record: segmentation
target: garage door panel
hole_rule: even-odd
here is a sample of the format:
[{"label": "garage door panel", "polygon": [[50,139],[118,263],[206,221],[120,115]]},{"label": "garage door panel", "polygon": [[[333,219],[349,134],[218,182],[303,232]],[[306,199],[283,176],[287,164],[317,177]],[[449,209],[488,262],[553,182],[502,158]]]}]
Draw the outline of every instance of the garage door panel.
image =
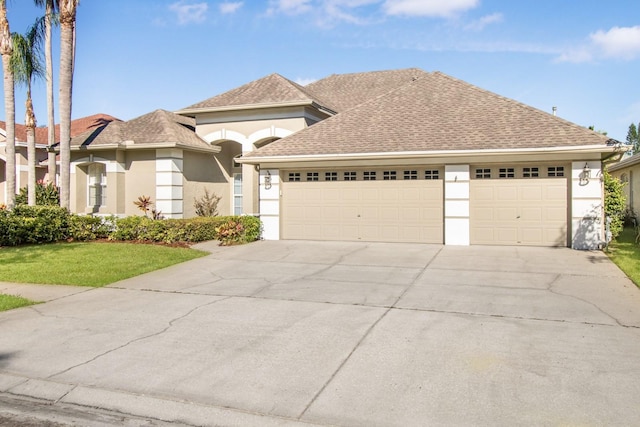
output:
[{"label": "garage door panel", "polygon": [[[282,202],[282,238],[287,239],[348,240],[403,242],[443,243],[443,186],[442,181],[399,180],[390,181],[284,182]],[[330,227],[323,230],[322,224]]]},{"label": "garage door panel", "polygon": [[567,237],[567,182],[565,178],[555,179],[491,179],[471,181],[470,204],[470,239],[472,244],[559,246],[565,246]]}]

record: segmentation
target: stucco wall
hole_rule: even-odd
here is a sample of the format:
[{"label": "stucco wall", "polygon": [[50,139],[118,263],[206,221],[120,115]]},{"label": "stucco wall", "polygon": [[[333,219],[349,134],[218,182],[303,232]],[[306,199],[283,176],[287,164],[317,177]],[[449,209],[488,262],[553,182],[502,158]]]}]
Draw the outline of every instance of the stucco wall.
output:
[{"label": "stucco wall", "polygon": [[155,203],[156,185],[156,159],[155,150],[138,150],[136,151],[127,151],[125,161],[125,176],[124,191],[125,195],[124,200],[124,215],[143,215],[142,211],[133,204],[140,196],[150,196]]},{"label": "stucco wall", "polygon": [[231,210],[230,197],[231,199],[231,186],[227,172],[221,166],[221,161],[232,162],[231,157],[226,155],[216,155],[204,153],[190,152],[183,152],[184,169],[183,176],[183,189],[184,205],[183,210],[185,218],[190,218],[195,216],[194,199],[203,197],[205,189],[221,197],[218,206],[218,211],[219,215],[228,215]]},{"label": "stucco wall", "polygon": [[637,216],[640,216],[640,163],[629,167],[611,172],[612,176],[617,178],[626,183],[623,189],[627,200],[626,199],[627,206],[631,207]]}]

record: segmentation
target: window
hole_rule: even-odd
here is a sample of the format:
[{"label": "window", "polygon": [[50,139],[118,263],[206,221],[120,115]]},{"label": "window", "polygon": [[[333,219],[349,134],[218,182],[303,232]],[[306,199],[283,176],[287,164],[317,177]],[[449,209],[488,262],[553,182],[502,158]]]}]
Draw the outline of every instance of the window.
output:
[{"label": "window", "polygon": [[404,171],[404,179],[407,180],[417,180],[418,176],[417,171],[415,170],[411,170],[407,171]]},{"label": "window", "polygon": [[513,178],[515,177],[515,173],[514,168],[500,168],[499,171],[499,178]]},{"label": "window", "polygon": [[430,180],[438,180],[439,178],[439,171],[437,170],[425,170],[425,179]]},{"label": "window", "polygon": [[319,173],[317,172],[308,172],[306,176],[306,181],[318,181],[319,179]]},{"label": "window", "polygon": [[478,179],[487,179],[491,178],[491,169],[487,168],[482,168],[480,169],[476,169],[475,174],[475,178]]},{"label": "window", "polygon": [[355,171],[348,171],[344,172],[344,180],[347,181],[355,181],[357,177],[357,175]]},{"label": "window", "polygon": [[325,172],[325,181],[337,181],[338,179],[337,172]]},{"label": "window", "polygon": [[234,173],[233,176],[234,180],[233,191],[234,215],[241,215],[243,210],[242,195],[242,173]]},{"label": "window", "polygon": [[396,171],[383,171],[383,180],[396,180]]},{"label": "window", "polygon": [[297,173],[289,173],[288,176],[288,181],[291,182],[296,182],[301,181],[300,173],[296,172]]},{"label": "window", "polygon": [[523,168],[523,177],[526,178],[530,178],[539,177],[539,168],[537,167],[527,167]]},{"label": "window", "polygon": [[564,177],[564,167],[560,166],[556,167],[548,167],[548,177]]},{"label": "window", "polygon": [[622,173],[620,177],[620,181],[623,183],[627,183],[629,182],[629,178],[627,174],[626,173]]},{"label": "window", "polygon": [[88,206],[106,206],[106,197],[107,193],[106,190],[107,178],[105,165],[100,163],[94,163],[89,165],[88,170]]},{"label": "window", "polygon": [[367,181],[368,180],[376,180],[376,172],[374,171],[364,171],[363,174],[363,180]]}]

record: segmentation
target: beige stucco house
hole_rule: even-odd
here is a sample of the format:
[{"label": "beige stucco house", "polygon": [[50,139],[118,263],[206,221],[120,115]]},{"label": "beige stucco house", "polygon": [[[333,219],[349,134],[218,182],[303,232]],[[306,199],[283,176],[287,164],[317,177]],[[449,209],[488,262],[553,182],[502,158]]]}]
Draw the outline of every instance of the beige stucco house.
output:
[{"label": "beige stucco house", "polygon": [[509,245],[566,246],[582,249],[597,248],[602,242],[602,160],[620,151],[618,142],[570,122],[439,73],[428,73],[416,68],[387,71],[333,75],[303,87],[275,73],[172,113],[159,110],[126,122],[113,121],[86,131],[72,139],[72,210],[79,213],[128,215],[140,213],[132,202],[142,195],[150,195],[165,217],[178,218],[194,216],[193,201],[207,189],[221,196],[219,214],[260,214],[266,239],[294,239],[411,242],[457,245],[482,244]]},{"label": "beige stucco house", "polygon": [[628,208],[632,209],[633,213],[635,214],[636,218],[640,218],[640,152],[617,163],[609,165],[608,170],[612,176],[618,178],[621,182],[625,184],[623,190],[625,194]]}]

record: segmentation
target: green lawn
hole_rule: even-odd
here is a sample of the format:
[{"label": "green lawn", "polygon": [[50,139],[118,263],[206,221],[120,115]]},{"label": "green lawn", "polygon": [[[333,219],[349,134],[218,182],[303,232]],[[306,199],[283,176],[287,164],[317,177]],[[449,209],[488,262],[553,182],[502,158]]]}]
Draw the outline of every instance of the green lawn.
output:
[{"label": "green lawn", "polygon": [[640,245],[635,243],[636,234],[634,230],[630,228],[625,228],[618,238],[609,245],[608,255],[617,266],[638,286],[640,286]]},{"label": "green lawn", "polygon": [[83,242],[79,243],[61,243],[0,248],[0,281],[23,283],[33,283],[100,287],[124,279],[196,258],[206,256],[206,252],[185,248],[178,248],[155,245],[123,243],[93,242]]},{"label": "green lawn", "polygon": [[4,311],[35,304],[37,304],[37,302],[32,301],[22,297],[17,296],[0,294],[0,311]]}]

